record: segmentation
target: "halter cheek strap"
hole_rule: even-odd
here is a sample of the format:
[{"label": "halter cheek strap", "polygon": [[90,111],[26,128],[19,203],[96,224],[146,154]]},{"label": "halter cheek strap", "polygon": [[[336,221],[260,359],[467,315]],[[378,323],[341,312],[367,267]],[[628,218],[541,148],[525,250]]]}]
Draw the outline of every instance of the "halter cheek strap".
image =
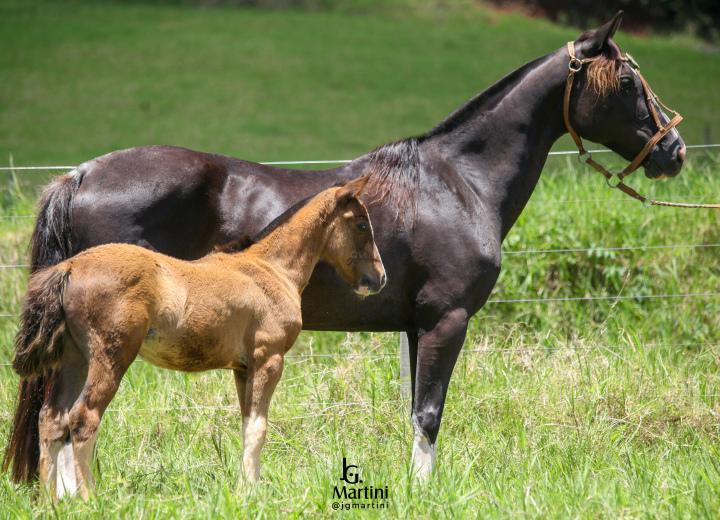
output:
[{"label": "halter cheek strap", "polygon": [[[586,58],[581,60],[576,57],[574,50],[574,41],[567,42],[567,48],[570,60],[563,105],[563,117],[567,129],[579,150],[578,161],[591,166],[606,177],[607,184],[612,188],[617,188],[646,205],[660,205],[684,207],[697,207],[720,208],[720,205],[704,205],[682,204],[657,201],[641,195],[633,189],[622,182],[623,178],[634,172],[656,144],[684,119],[675,111],[665,106],[654,93],[640,72],[637,64],[631,56],[627,54],[619,59],[630,64],[639,78],[643,87],[647,103],[659,130],[646,144],[642,150],[628,166],[621,172],[611,172],[592,159],[591,153],[586,150],[580,137],[571,126],[569,118],[569,106],[572,87],[575,76],[582,69],[585,64],[595,61],[598,57]],[[663,126],[655,108],[655,101],[674,115],[673,119]],[[613,175],[617,175],[619,182],[614,185],[610,183]]]}]

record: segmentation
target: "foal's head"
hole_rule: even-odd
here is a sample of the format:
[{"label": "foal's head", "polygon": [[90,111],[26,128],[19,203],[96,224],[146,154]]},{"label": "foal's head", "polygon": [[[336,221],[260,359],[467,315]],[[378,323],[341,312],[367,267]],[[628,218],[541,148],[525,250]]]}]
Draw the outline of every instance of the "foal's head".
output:
[{"label": "foal's head", "polygon": [[[584,65],[577,75],[570,106],[570,119],[577,132],[583,137],[606,146],[631,162],[658,131],[658,122],[664,126],[670,121],[653,94],[645,91],[635,63],[631,58],[624,56],[612,38],[620,24],[622,11],[608,23],[599,29],[587,32],[574,42],[578,59],[597,58],[594,62]],[[645,169],[646,176],[653,179],[676,176],[679,172],[684,159],[686,148],[678,132],[673,128],[658,142],[654,145],[641,164]],[[656,120],[653,111],[658,115]]]},{"label": "foal's head", "polygon": [[323,254],[324,258],[332,264],[346,281],[354,287],[356,293],[365,296],[379,292],[386,283],[386,274],[378,251],[374,241],[374,235],[366,207],[358,198],[365,187],[370,176],[369,174],[336,189],[331,194],[335,199],[335,208],[330,218],[328,237]]}]

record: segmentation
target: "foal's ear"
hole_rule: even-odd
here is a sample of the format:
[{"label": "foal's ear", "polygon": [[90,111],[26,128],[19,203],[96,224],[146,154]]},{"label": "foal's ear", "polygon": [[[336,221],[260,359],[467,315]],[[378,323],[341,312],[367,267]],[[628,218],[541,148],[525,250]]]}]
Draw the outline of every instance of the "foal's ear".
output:
[{"label": "foal's ear", "polygon": [[355,179],[339,189],[336,193],[336,202],[340,203],[348,200],[351,198],[357,198],[361,195],[369,180],[371,173],[368,173],[362,177]]},{"label": "foal's ear", "polygon": [[610,21],[597,30],[587,31],[578,38],[577,43],[586,42],[583,47],[583,52],[587,58],[599,55],[604,48],[608,45],[608,41],[612,38],[619,27],[622,19],[623,12],[621,9]]}]

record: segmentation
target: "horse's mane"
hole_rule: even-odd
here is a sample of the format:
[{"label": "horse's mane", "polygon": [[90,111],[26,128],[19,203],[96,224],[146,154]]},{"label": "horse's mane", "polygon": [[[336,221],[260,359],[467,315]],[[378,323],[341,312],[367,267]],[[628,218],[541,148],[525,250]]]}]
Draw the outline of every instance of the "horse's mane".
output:
[{"label": "horse's mane", "polygon": [[266,227],[253,237],[247,234],[241,236],[226,244],[215,246],[214,251],[228,254],[240,252],[259,242],[279,227],[288,221],[304,206],[314,197],[318,194],[316,193],[298,202],[292,206],[270,222]]},{"label": "horse's mane", "polygon": [[413,218],[416,212],[416,195],[419,184],[419,144],[426,138],[421,137],[417,138],[406,138],[377,148],[369,153],[369,170],[372,174],[369,181],[368,194],[374,199],[369,203],[374,204],[381,202],[388,197],[396,204],[396,216],[404,216],[409,205]]},{"label": "horse's mane", "polygon": [[[419,178],[418,171],[419,154],[417,148],[423,137],[403,139],[377,148],[369,153],[369,170],[372,174],[368,183],[367,192],[372,198],[370,204],[378,203],[389,197],[397,206],[397,215],[404,215],[409,205],[414,217],[416,206],[415,195],[418,189]],[[214,251],[224,253],[234,253],[242,251],[260,241],[289,220],[318,193],[316,193],[295,204],[273,220],[261,231],[256,236],[243,235],[226,244],[215,246]],[[338,181],[332,188],[344,185],[344,181]]]},{"label": "horse's mane", "polygon": [[[588,84],[597,93],[599,97],[604,98],[613,93],[618,91],[620,87],[620,78],[618,72],[623,63],[621,59],[622,54],[618,45],[613,40],[608,40],[608,45],[604,47],[603,52],[588,66],[587,71]],[[578,41],[583,42],[592,35],[594,31],[589,31],[580,36]]]}]

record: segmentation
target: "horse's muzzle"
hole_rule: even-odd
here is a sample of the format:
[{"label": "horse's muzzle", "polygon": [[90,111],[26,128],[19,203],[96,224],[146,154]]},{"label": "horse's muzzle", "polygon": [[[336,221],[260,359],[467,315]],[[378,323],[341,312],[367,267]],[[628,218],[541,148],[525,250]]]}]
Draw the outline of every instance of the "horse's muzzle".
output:
[{"label": "horse's muzzle", "polygon": [[680,139],[680,143],[675,148],[674,152],[669,158],[667,152],[653,153],[655,150],[649,154],[647,158],[643,163],[646,177],[653,180],[658,180],[670,178],[677,176],[680,172],[682,168],[686,154],[686,146]]}]

